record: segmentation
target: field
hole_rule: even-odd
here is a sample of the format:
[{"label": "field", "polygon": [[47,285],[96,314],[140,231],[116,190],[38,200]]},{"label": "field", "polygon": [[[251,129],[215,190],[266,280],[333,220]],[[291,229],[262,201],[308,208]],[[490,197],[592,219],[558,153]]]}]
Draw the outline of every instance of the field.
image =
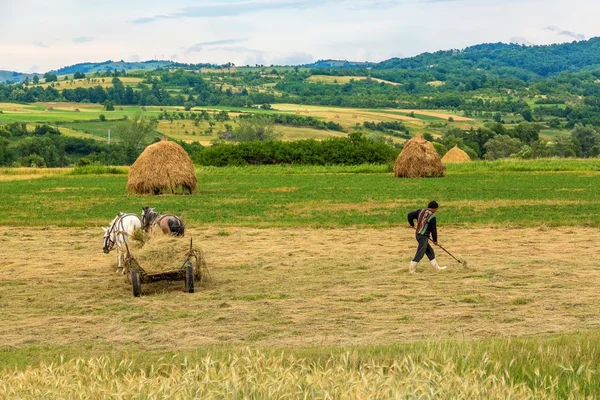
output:
[{"label": "field", "polygon": [[[597,288],[600,266],[596,256],[600,239],[600,163],[596,160],[537,160],[453,165],[444,179],[395,180],[385,166],[198,168],[199,190],[194,196],[135,196],[125,193],[126,169],[112,170],[121,174],[85,174],[93,170],[0,169],[0,244],[3,250],[0,271],[0,369],[0,398],[66,398],[79,396],[82,384],[89,396],[144,397],[297,397],[300,393],[319,398],[394,398],[412,396],[427,398],[575,398],[599,395],[600,299]],[[102,254],[101,229],[118,211],[139,211],[144,204],[184,216],[188,235],[205,251],[212,277],[192,295],[182,293],[179,283],[144,285],[144,297],[134,299],[122,275],[114,274],[115,254]],[[437,273],[424,261],[419,275],[409,275],[406,270],[415,247],[411,229],[406,228],[405,213],[433,198],[440,200],[440,242],[470,262],[465,269],[439,250],[438,259],[450,269]]]},{"label": "field", "polygon": [[340,76],[318,75],[311,75],[306,81],[313,82],[321,82],[327,84],[343,84],[348,83],[352,81],[364,81],[369,79],[376,82],[380,83],[391,84],[389,85],[399,86],[400,84],[396,82],[393,82],[381,79],[364,76]]},{"label": "field", "polygon": [[[158,117],[162,109],[170,112],[183,111],[183,107],[168,107],[148,106],[144,112],[139,106],[128,106],[118,107],[113,111],[105,111],[102,105],[85,103],[44,103],[22,104],[0,103],[0,123],[23,122],[30,124],[39,124],[46,123],[64,130],[65,135],[98,139],[106,139],[108,129],[114,129],[117,120],[127,117],[131,117],[140,112],[147,116]],[[474,120],[448,112],[438,111],[414,110],[365,109],[316,106],[306,106],[294,104],[273,104],[273,111],[244,108],[218,107],[211,108],[201,107],[192,108],[196,112],[205,109],[211,112],[218,110],[228,110],[233,117],[244,111],[259,114],[287,113],[313,117],[327,121],[334,121],[347,130],[353,129],[357,124],[361,125],[365,122],[401,121],[413,132],[428,132],[438,136],[440,129],[430,127],[430,123],[447,123],[448,118],[453,117],[455,125],[466,130],[477,124]],[[197,141],[206,146],[222,132],[226,130],[223,123],[216,123],[212,133],[208,133],[209,125],[205,120],[196,127],[191,120],[176,120],[172,124],[168,121],[160,121],[156,133],[188,142]],[[283,140],[322,139],[334,136],[344,136],[341,132],[319,130],[306,127],[297,127],[276,125],[275,130]],[[105,115],[107,122],[99,122],[100,115]],[[388,136],[397,142],[403,142],[400,138]],[[230,122],[235,128],[236,122]]]},{"label": "field", "polygon": [[[97,77],[91,77],[88,79],[71,79],[67,81],[63,80],[59,80],[58,82],[42,83],[35,85],[32,84],[33,87],[37,86],[45,88],[52,85],[54,87],[58,90],[82,88],[86,89],[100,86],[104,88],[113,88],[112,78],[110,77],[103,78]],[[144,79],[131,77],[119,77],[119,80],[126,86],[130,86],[134,87]]]}]

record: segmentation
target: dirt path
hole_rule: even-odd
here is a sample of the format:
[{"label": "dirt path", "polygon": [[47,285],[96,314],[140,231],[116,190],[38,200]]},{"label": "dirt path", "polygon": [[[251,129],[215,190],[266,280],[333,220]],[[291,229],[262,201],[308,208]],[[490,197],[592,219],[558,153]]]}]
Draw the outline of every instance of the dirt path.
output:
[{"label": "dirt path", "polygon": [[147,347],[176,348],[213,344],[296,346],[348,344],[378,344],[429,338],[463,337],[468,338],[540,334],[581,330],[600,327],[600,260],[597,256],[600,242],[600,230],[584,228],[538,229],[475,229],[464,231],[443,229],[441,242],[467,259],[474,270],[465,270],[440,253],[440,261],[450,267],[446,272],[434,272],[427,262],[420,263],[420,276],[406,274],[415,244],[409,229],[227,229],[189,229],[189,233],[205,251],[215,283],[190,295],[181,292],[182,283],[147,285],[143,298],[133,299],[130,287],[110,267],[116,256],[101,253],[101,229],[89,230],[0,228],[0,238],[0,346],[63,344],[79,342],[126,343]]}]

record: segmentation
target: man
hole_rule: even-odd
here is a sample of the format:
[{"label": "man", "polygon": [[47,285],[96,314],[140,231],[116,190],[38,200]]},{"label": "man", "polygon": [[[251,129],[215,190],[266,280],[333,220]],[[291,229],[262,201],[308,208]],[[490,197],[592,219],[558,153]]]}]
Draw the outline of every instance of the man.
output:
[{"label": "man", "polygon": [[[439,265],[436,260],[434,251],[429,242],[430,234],[432,242],[437,245],[437,235],[436,218],[435,213],[440,205],[435,201],[431,201],[427,208],[414,211],[408,214],[408,222],[412,228],[416,229],[416,239],[418,243],[418,247],[414,259],[410,262],[409,272],[415,275],[417,265],[426,254],[432,266],[438,270],[443,270],[447,268]],[[417,220],[417,224],[416,227],[414,221]]]}]

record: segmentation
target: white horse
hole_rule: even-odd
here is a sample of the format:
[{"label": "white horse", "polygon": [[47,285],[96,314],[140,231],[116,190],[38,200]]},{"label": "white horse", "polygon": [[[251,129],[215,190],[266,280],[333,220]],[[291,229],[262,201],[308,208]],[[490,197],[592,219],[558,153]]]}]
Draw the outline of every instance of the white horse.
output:
[{"label": "white horse", "polygon": [[128,238],[137,229],[141,229],[142,225],[141,221],[138,215],[134,214],[119,213],[111,223],[108,228],[103,227],[104,233],[104,245],[103,250],[106,255],[114,248],[115,244],[117,248],[117,273],[121,270],[124,274],[124,269],[123,265],[124,255],[122,247],[129,242]]}]

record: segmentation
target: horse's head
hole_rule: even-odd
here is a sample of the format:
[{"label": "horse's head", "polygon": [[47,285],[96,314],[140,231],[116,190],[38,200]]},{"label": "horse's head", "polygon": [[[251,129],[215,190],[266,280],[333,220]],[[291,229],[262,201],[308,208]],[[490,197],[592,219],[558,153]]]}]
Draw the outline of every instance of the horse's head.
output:
[{"label": "horse's head", "polygon": [[111,251],[115,244],[115,242],[111,236],[111,231],[107,228],[103,227],[104,234],[103,245],[103,251],[106,255],[107,254]]},{"label": "horse's head", "polygon": [[143,230],[147,230],[149,229],[152,222],[153,217],[156,215],[155,209],[150,207],[143,207],[142,212],[142,216],[141,221]]}]

